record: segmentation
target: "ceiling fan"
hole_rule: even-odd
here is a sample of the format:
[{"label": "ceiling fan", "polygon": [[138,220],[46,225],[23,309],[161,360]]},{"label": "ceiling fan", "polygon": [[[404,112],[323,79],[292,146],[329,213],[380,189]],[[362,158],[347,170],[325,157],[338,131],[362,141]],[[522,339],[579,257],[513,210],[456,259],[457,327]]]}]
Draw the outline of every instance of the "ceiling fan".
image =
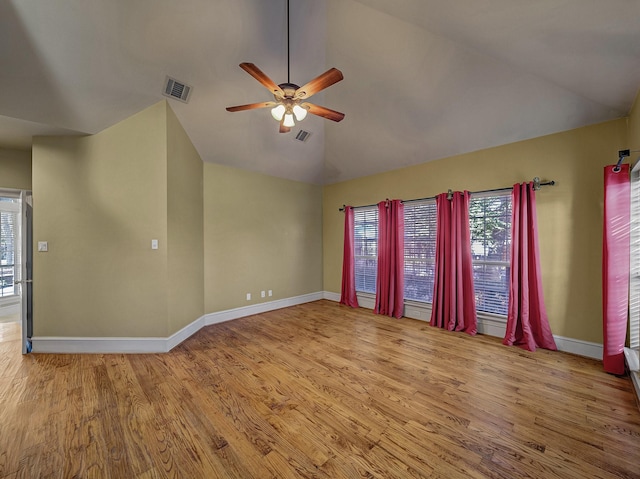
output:
[{"label": "ceiling fan", "polygon": [[240,67],[257,80],[273,94],[275,100],[271,101],[229,107],[225,109],[230,112],[250,110],[271,107],[271,113],[274,119],[280,122],[279,133],[288,133],[294,125],[295,127],[294,116],[297,121],[301,121],[310,113],[337,122],[341,121],[345,117],[343,113],[304,101],[317,93],[342,80],[344,75],[336,68],[332,68],[301,87],[290,82],[290,57],[289,34],[289,0],[287,0],[287,82],[277,85],[253,63],[240,63]]}]

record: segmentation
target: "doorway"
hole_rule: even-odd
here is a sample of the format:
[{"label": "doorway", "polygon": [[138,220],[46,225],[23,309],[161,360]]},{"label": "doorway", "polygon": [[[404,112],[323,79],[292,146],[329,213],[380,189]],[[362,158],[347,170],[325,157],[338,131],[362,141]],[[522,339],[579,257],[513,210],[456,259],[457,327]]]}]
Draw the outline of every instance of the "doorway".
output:
[{"label": "doorway", "polygon": [[32,275],[32,207],[31,192],[16,190],[0,190],[0,341],[13,341],[18,339],[23,354],[31,352],[32,322]]}]

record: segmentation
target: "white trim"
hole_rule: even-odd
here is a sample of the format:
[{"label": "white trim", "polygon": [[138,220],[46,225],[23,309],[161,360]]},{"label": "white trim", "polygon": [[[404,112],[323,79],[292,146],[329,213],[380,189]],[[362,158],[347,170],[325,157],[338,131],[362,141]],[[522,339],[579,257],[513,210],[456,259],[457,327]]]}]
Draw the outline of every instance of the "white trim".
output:
[{"label": "white trim", "polygon": [[206,326],[265,312],[319,300],[324,298],[324,292],[318,292],[279,300],[207,314],[190,323],[179,331],[166,338],[160,337],[144,337],[140,338],[130,337],[49,337],[41,336],[32,338],[32,353],[69,353],[73,354],[84,353],[109,354],[128,353],[166,353]]},{"label": "white trim", "polygon": [[277,300],[218,312],[210,313],[205,316],[205,325],[210,325],[257,314],[292,306],[320,300],[324,298],[324,292],[318,292],[279,300]]},{"label": "white trim", "polygon": [[603,345],[601,344],[570,338],[554,335],[554,338],[559,351],[570,353],[595,359],[602,360],[603,356]]},{"label": "white trim", "polygon": [[[598,343],[594,343],[576,339],[553,335],[559,351],[601,360],[603,356],[603,345]],[[505,337],[506,331],[506,318],[495,316],[488,314],[478,313],[478,333],[501,338]],[[431,314],[431,304],[405,301],[404,312],[404,316],[413,319],[425,321],[429,321]],[[373,309],[375,305],[375,296],[368,293],[357,293],[358,301],[360,306],[367,309]],[[337,293],[324,291],[324,298],[330,300],[339,301],[340,297]]]},{"label": "white trim", "polygon": [[[339,302],[340,294],[331,292],[324,291],[207,314],[199,318],[167,338],[157,337],[144,338],[112,337],[32,337],[33,353],[95,353],[99,354],[120,353],[163,353],[169,351],[205,326],[288,307],[324,299]],[[558,350],[597,359],[602,359],[603,345],[554,335]],[[478,321],[478,333],[504,338],[507,323],[501,318],[479,316]],[[431,305],[405,302],[405,317],[425,321],[430,321]],[[357,293],[359,304],[366,309],[373,309],[375,301],[374,295]]]},{"label": "white trim", "polygon": [[17,301],[13,302],[8,302],[4,305],[2,301],[0,301],[0,316],[6,316],[11,315],[20,314],[21,310],[20,297],[15,297]]},{"label": "white trim", "polygon": [[624,352],[627,364],[630,374],[636,395],[637,403],[640,408],[640,355],[638,349],[631,349],[625,347]]},{"label": "white trim", "polygon": [[104,354],[119,353],[156,353],[167,352],[167,338],[155,337],[157,338],[149,338],[105,337],[107,338],[93,337],[32,337],[32,353],[67,353],[76,354],[81,353],[85,354],[90,353]]},{"label": "white trim", "polygon": [[187,339],[191,336],[196,333],[205,326],[205,316],[202,316],[186,326],[166,339],[165,351],[161,351],[166,353]]},{"label": "white trim", "polygon": [[331,292],[327,291],[323,291],[323,299],[330,300],[330,301],[339,302],[341,297],[342,296],[338,293]]},{"label": "white trim", "polygon": [[624,348],[624,353],[629,371],[634,372],[640,372],[640,362],[639,353],[638,349],[626,348]]}]

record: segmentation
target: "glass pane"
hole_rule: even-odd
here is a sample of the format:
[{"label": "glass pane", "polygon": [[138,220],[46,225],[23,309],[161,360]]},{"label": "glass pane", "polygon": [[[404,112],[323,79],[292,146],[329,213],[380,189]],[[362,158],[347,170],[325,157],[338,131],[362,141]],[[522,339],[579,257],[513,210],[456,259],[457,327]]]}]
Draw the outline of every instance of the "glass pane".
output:
[{"label": "glass pane", "polygon": [[476,305],[476,310],[503,315],[507,315],[508,311],[509,289],[509,276],[510,268],[506,266],[479,264],[474,264],[473,268]]},{"label": "glass pane", "polygon": [[473,260],[495,261],[508,262],[510,254],[511,230],[511,195],[502,195],[476,198],[471,198],[469,210],[472,250]]},{"label": "glass pane", "polygon": [[508,312],[509,265],[510,257],[511,233],[511,194],[505,192],[471,199],[469,208],[472,256],[474,265],[474,282],[477,310],[506,316]]},{"label": "glass pane", "polygon": [[377,273],[377,255],[378,233],[378,214],[377,207],[358,209],[354,211],[354,244],[355,266],[355,275],[356,291],[375,293]]},{"label": "glass pane", "polygon": [[[17,243],[18,213],[15,211],[0,210],[0,297],[11,296],[15,294],[14,283],[17,259]],[[13,203],[14,199],[6,199],[5,203]]]},{"label": "glass pane", "polygon": [[432,302],[434,282],[434,268],[436,244],[436,208],[435,199],[423,202],[410,202],[405,204],[404,215],[405,230],[404,235],[405,250],[404,255],[405,271],[404,286],[404,294],[406,299],[427,302]]}]

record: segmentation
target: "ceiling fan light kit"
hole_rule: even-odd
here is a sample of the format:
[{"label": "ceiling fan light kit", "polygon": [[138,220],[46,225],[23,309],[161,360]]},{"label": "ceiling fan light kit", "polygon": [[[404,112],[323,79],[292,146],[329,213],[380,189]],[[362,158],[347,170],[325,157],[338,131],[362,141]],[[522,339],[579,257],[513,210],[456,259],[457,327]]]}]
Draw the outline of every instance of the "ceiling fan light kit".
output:
[{"label": "ceiling fan light kit", "polygon": [[271,108],[271,116],[280,123],[280,133],[287,133],[295,125],[295,121],[302,121],[309,113],[337,122],[341,121],[345,117],[343,113],[304,101],[316,93],[317,93],[340,81],[344,78],[342,73],[336,68],[332,68],[301,87],[290,82],[289,13],[289,0],[287,2],[287,82],[277,85],[253,63],[241,63],[239,66],[263,85],[274,95],[274,101],[227,107],[226,111],[233,112],[265,108]]}]

